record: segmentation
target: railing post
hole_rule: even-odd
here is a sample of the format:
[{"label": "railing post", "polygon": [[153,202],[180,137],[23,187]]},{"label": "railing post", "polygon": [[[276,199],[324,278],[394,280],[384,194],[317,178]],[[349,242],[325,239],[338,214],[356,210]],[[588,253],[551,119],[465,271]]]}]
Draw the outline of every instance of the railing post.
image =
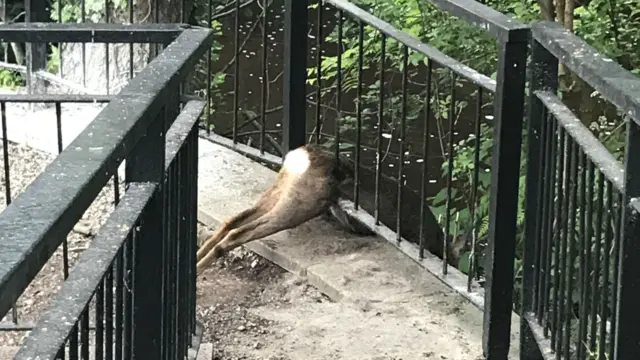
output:
[{"label": "railing post", "polygon": [[[25,59],[27,71],[27,86],[28,94],[39,94],[44,93],[44,82],[36,77],[35,73],[41,70],[46,70],[47,60],[47,44],[43,43],[32,44],[27,42],[26,47],[26,59]],[[25,0],[25,9],[26,13],[25,20],[27,23],[32,22],[49,22],[49,15],[47,9],[47,0]]]},{"label": "railing post", "polygon": [[284,112],[283,127],[283,148],[285,152],[296,148],[305,144],[306,130],[306,83],[307,73],[306,64],[307,60],[308,0],[285,0],[284,52],[283,97]]},{"label": "railing post", "polygon": [[558,60],[545,48],[535,38],[531,42],[531,58],[529,88],[529,101],[527,138],[528,142],[526,172],[524,252],[523,265],[522,306],[520,321],[520,360],[537,360],[542,358],[539,348],[528,325],[527,317],[534,309],[534,303],[536,291],[537,274],[541,271],[539,261],[540,224],[539,213],[539,198],[541,190],[540,186],[543,178],[543,166],[549,166],[542,163],[541,150],[542,124],[545,114],[544,106],[535,94],[536,90],[547,90],[555,93],[557,89],[558,67]]},{"label": "railing post", "polygon": [[126,160],[126,183],[141,182],[152,182],[158,184],[158,189],[141,215],[140,226],[141,231],[136,231],[134,239],[133,304],[133,359],[161,359],[163,302],[163,265],[164,257],[162,244],[165,239],[163,216],[163,192],[165,160],[165,122],[164,111],[160,111],[147,130],[147,134],[139,141]]},{"label": "railing post", "polygon": [[502,40],[499,44],[499,55],[496,91],[494,105],[493,153],[491,170],[492,174],[489,223],[489,242],[488,247],[489,265],[486,278],[483,336],[483,350],[487,359],[508,359],[512,310],[512,301],[518,196],[524,99],[525,68],[528,44],[526,38],[519,41]]},{"label": "railing post", "polygon": [[640,214],[630,206],[631,201],[637,201],[640,196],[640,126],[637,120],[630,118],[627,125],[627,136],[625,154],[625,189],[622,206],[624,206],[622,223],[623,227],[619,257],[620,261],[619,268],[617,306],[614,353],[612,359],[620,360],[635,359],[640,350],[640,334],[637,330],[638,319],[640,319],[640,277]]}]

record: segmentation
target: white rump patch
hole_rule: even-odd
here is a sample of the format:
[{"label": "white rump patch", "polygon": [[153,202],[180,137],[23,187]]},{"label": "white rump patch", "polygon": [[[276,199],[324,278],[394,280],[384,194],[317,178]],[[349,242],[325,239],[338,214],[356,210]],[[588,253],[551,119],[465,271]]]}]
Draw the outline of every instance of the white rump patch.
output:
[{"label": "white rump patch", "polygon": [[299,148],[289,152],[285,157],[283,165],[283,168],[287,171],[293,174],[302,174],[307,171],[310,165],[309,155],[305,148]]}]

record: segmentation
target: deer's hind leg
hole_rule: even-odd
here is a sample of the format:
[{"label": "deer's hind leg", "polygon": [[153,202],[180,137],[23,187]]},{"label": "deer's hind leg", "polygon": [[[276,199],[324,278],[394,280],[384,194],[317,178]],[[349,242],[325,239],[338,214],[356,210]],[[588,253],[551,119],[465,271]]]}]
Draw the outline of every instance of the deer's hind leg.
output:
[{"label": "deer's hind leg", "polygon": [[254,206],[254,207],[247,209],[236,215],[224,221],[222,225],[207,239],[203,243],[197,252],[197,261],[199,262],[204,256],[210,252],[212,248],[225,238],[230,231],[237,228],[258,218],[267,212],[262,207]]},{"label": "deer's hind leg", "polygon": [[271,211],[252,221],[229,231],[225,237],[220,241],[204,256],[198,260],[197,267],[197,273],[200,274],[203,269],[211,264],[216,259],[233,249],[249,242],[256,240],[261,239],[284,230],[293,228],[317,216],[319,214],[309,214],[309,216],[301,216],[294,219],[284,217],[276,212]]}]

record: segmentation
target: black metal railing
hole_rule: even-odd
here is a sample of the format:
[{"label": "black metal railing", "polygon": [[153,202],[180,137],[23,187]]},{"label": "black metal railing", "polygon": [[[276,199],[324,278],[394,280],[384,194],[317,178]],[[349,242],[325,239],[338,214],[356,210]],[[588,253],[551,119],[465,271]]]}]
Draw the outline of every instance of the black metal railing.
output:
[{"label": "black metal railing", "polygon": [[[2,111],[4,160],[7,164],[7,136],[5,103],[12,101],[55,103],[60,155],[0,214],[0,314],[4,316],[61,244],[65,243],[66,236],[124,161],[125,169],[125,188],[114,210],[91,243],[71,267],[65,254],[65,281],[36,322],[17,355],[17,359],[90,358],[144,358],[167,359],[185,358],[197,337],[195,314],[195,269],[197,194],[197,123],[206,103],[197,99],[181,104],[182,84],[209,48],[212,38],[212,30],[178,25],[127,25],[41,24],[0,26],[1,41],[34,43],[33,47],[52,42],[159,43],[164,49],[115,95],[96,99],[108,103],[93,121],[63,150],[61,135],[60,103],[85,101],[92,96],[66,95],[10,95],[1,97]],[[5,165],[5,183],[8,189],[10,175]]]},{"label": "black metal railing", "polygon": [[[234,30],[233,58],[210,66],[209,74],[230,69],[228,89],[233,89],[233,99],[217,106],[214,127],[216,134],[204,135],[213,141],[277,166],[286,151],[308,142],[320,143],[354,166],[354,186],[343,190],[343,208],[477,305],[485,308],[484,353],[492,358],[506,358],[509,348],[513,302],[516,220],[519,192],[521,136],[523,117],[525,74],[529,27],[475,1],[467,0],[440,0],[431,2],[453,16],[475,26],[497,45],[496,81],[395,27],[349,1],[335,0],[313,1],[286,0],[279,8],[268,2],[255,3],[255,25],[263,32],[254,38],[245,33],[240,14],[240,2],[236,3],[234,20],[228,23]],[[467,137],[475,153],[469,173],[469,186],[462,188],[465,184],[453,174],[458,143]],[[471,264],[465,274],[449,265],[457,265],[462,257],[460,247],[470,249],[463,254]],[[243,85],[240,76],[247,73],[260,78],[257,86]],[[488,260],[481,271],[478,260],[481,242],[488,247],[482,250]],[[463,225],[457,220],[462,207],[468,210],[470,221]],[[490,200],[481,214],[479,198],[490,193]],[[283,16],[282,24],[266,14],[273,11]],[[430,139],[435,132],[441,133],[442,145]],[[480,223],[488,223],[488,230],[479,235]],[[482,135],[493,132],[493,142],[488,142]],[[285,29],[283,34],[271,35],[280,25]],[[417,114],[410,114],[409,104],[420,109]],[[255,54],[260,63],[258,67],[248,54]],[[279,104],[272,94],[282,91]],[[461,115],[465,103],[473,104]],[[467,194],[469,205],[461,205]],[[477,281],[485,282],[483,291]]]},{"label": "black metal railing", "polygon": [[[523,283],[521,359],[539,359],[538,347],[550,349],[556,358],[631,359],[640,349],[634,322],[638,315],[638,265],[636,218],[638,214],[633,201],[638,194],[637,163],[638,129],[640,118],[640,80],[555,23],[542,22],[533,25],[530,105],[529,112],[527,161],[525,249]],[[601,96],[617,107],[627,125],[624,166],[563,102],[558,95],[558,71],[559,63],[589,84]]]}]

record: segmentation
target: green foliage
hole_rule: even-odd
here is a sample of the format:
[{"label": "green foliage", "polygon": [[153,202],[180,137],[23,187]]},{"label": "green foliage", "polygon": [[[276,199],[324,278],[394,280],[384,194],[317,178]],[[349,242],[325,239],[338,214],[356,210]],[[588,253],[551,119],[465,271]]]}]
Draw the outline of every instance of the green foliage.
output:
[{"label": "green foliage", "polygon": [[22,77],[19,73],[10,70],[4,69],[0,69],[0,87],[12,89],[24,85],[24,81]]}]

